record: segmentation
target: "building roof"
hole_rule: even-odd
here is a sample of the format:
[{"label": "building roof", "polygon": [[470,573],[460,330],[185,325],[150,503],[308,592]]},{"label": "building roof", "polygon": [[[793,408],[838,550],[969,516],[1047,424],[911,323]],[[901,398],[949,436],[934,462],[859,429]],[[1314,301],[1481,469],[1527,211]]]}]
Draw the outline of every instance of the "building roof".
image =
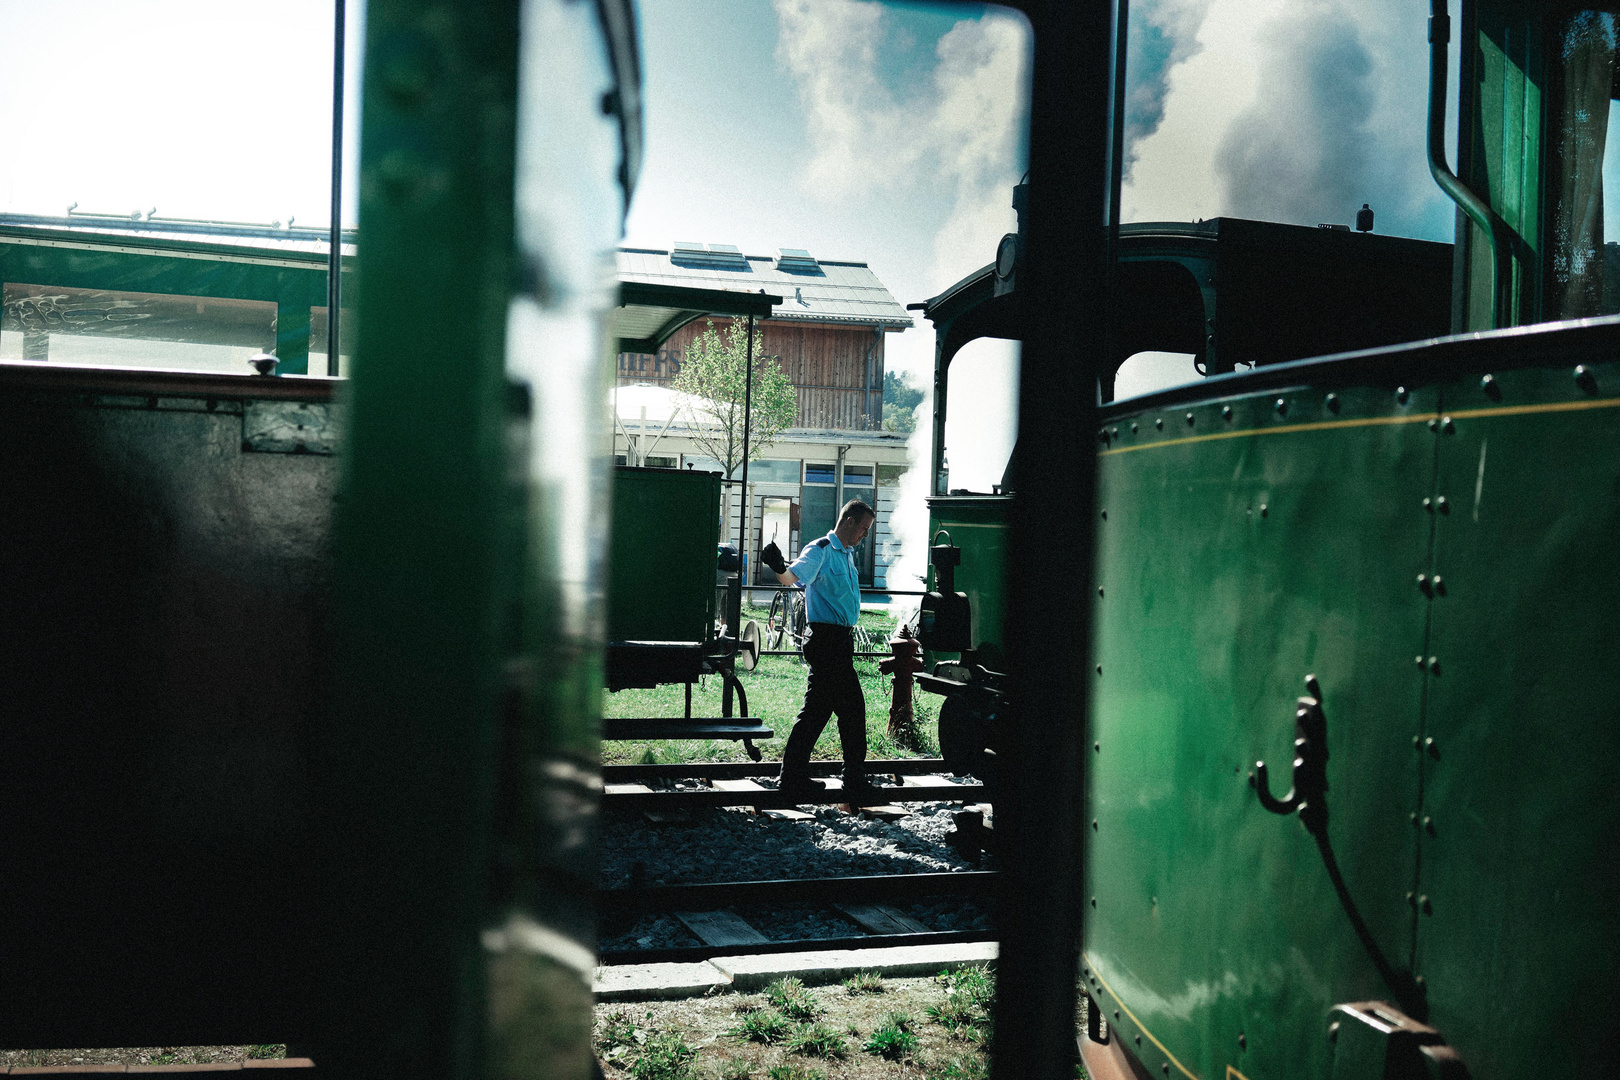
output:
[{"label": "building roof", "polygon": [[770,256],[745,255],[730,245],[677,242],[673,249],[620,248],[616,256],[620,284],[671,285],[695,288],[781,295],[782,301],[774,306],[770,317],[774,320],[873,326],[902,330],[913,326],[913,320],[864,262],[817,259],[802,249],[785,248]]}]

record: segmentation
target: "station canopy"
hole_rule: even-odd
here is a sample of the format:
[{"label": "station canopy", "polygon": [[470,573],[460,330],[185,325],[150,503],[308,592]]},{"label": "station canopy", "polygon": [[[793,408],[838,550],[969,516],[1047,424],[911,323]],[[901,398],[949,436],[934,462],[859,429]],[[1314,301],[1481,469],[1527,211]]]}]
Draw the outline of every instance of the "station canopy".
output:
[{"label": "station canopy", "polygon": [[620,280],[619,303],[608,316],[608,334],[618,339],[618,352],[656,353],[666,340],[687,324],[708,315],[769,317],[783,296],[768,293]]},{"label": "station canopy", "polygon": [[869,328],[881,331],[899,331],[913,326],[913,320],[864,261],[818,259],[805,249],[780,248],[772,255],[747,255],[733,245],[678,242],[670,250],[622,246],[616,254],[621,304],[614,312],[608,328],[619,340],[621,352],[654,353],[680,328],[705,315],[770,317],[773,321]]}]

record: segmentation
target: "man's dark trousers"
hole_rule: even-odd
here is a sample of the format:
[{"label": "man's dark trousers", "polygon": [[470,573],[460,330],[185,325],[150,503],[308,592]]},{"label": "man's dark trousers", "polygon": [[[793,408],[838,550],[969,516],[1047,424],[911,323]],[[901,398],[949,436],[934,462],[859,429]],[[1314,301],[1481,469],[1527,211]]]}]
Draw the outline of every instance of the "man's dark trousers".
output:
[{"label": "man's dark trousers", "polygon": [[810,667],[805,703],[789,736],[783,755],[782,777],[788,781],[807,778],[811,751],[831,716],[836,713],[845,767],[845,780],[862,777],[866,754],[866,721],[864,696],[853,666],[854,642],[851,628],[828,623],[811,623],[809,636],[803,648],[803,654]]}]

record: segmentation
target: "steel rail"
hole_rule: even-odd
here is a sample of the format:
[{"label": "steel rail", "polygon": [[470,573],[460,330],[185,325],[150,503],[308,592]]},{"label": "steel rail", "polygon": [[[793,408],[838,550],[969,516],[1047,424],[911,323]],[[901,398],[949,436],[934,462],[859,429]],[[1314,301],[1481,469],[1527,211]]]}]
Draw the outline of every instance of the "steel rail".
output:
[{"label": "steel rail", "polygon": [[962,802],[982,800],[986,793],[983,783],[960,783],[941,779],[937,782],[908,786],[881,786],[865,797],[852,798],[838,788],[831,788],[809,799],[802,794],[784,794],[774,789],[745,790],[627,791],[606,791],[603,796],[603,807],[611,809],[662,811],[733,807],[750,807],[758,809],[791,809],[803,805],[833,805],[876,806],[902,802]]},{"label": "steel rail", "polygon": [[761,906],[810,903],[909,901],[928,896],[948,896],[983,899],[991,895],[999,876],[993,871],[950,872],[745,881],[633,887],[598,890],[597,897],[599,911],[606,913],[633,914],[679,911],[714,911],[736,906]]},{"label": "steel rail", "polygon": [[[740,779],[777,776],[781,767],[777,763],[724,762],[720,763],[658,764],[610,764],[602,767],[603,783],[645,783],[655,781],[681,779]],[[906,759],[877,759],[864,762],[867,775],[894,776],[943,774],[949,771],[941,758],[910,758]],[[843,772],[843,762],[833,760],[811,761],[809,775],[818,777],[837,776]]]},{"label": "steel rail", "polygon": [[[892,650],[881,652],[857,652],[852,654],[854,659],[870,659],[889,658],[893,656]],[[761,656],[802,656],[802,650],[797,649],[793,650],[762,650],[757,654]]]},{"label": "steel rail", "polygon": [[744,945],[718,946],[712,945],[680,946],[657,949],[614,949],[601,951],[597,962],[603,966],[656,963],[693,963],[728,956],[799,952],[844,951],[914,945],[951,945],[998,940],[994,930],[974,930],[885,935],[868,935],[840,938],[815,938],[774,941]]}]

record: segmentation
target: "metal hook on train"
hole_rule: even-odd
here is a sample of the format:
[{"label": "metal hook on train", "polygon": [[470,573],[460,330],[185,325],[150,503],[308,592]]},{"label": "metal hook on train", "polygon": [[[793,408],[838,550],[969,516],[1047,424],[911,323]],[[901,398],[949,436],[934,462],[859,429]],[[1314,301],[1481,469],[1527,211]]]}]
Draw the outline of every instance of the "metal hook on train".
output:
[{"label": "metal hook on train", "polygon": [[1297,813],[1308,831],[1316,835],[1324,835],[1327,820],[1326,793],[1328,788],[1326,766],[1328,757],[1325,715],[1322,710],[1320,685],[1314,675],[1307,675],[1305,681],[1309,695],[1296,699],[1294,755],[1292,775],[1293,785],[1281,800],[1271,794],[1267,767],[1264,761],[1257,761],[1248,778],[1263,808],[1270,812],[1281,815]]}]

